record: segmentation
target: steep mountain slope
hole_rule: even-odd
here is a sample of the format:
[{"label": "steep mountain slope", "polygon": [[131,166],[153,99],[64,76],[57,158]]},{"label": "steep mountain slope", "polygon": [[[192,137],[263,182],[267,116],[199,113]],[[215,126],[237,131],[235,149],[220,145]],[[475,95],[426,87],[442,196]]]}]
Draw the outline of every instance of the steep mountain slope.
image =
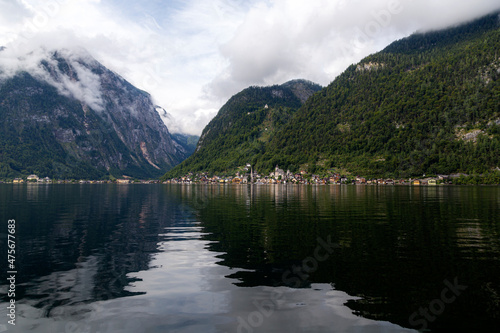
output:
[{"label": "steep mountain slope", "polygon": [[179,126],[176,122],[175,118],[170,114],[163,108],[159,106],[156,106],[156,110],[160,116],[162,120],[169,129],[174,131],[177,129],[178,132],[171,133],[172,139],[178,144],[186,151],[187,157],[193,154],[196,148],[200,136],[179,132]]},{"label": "steep mountain slope", "polygon": [[454,172],[481,173],[500,167],[500,44],[500,21],[498,13],[457,27],[425,34],[417,34],[394,43],[381,52],[368,57],[356,65],[351,66],[325,89],[311,97],[287,124],[272,138],[264,155],[260,156],[256,162],[258,167],[269,170],[277,164],[289,169],[308,168],[309,172],[319,172],[334,168],[341,168],[356,173],[368,175],[412,176],[427,173],[439,173],[446,174]]},{"label": "steep mountain slope", "polygon": [[117,75],[104,67],[83,50],[36,51],[23,57],[14,58],[4,54],[7,50],[3,50],[0,59],[0,178],[11,178],[32,173],[57,178],[99,178],[111,175],[117,177],[125,176],[146,178],[159,176],[187,157],[187,153],[182,146],[174,142],[167,128],[156,111],[149,95],[139,90]]},{"label": "steep mountain slope", "polygon": [[182,133],[172,133],[171,135],[173,140],[182,147],[185,151],[187,156],[188,156],[192,155],[195,151],[199,140],[199,136],[186,134]]},{"label": "steep mountain slope", "polygon": [[269,87],[250,87],[232,97],[220,110],[217,115],[205,128],[201,136],[195,153],[165,176],[174,177],[189,172],[199,171],[222,172],[232,170],[248,163],[253,163],[258,157],[264,153],[268,142],[281,127],[289,121],[294,113],[311,95],[320,90],[321,86],[305,80],[294,80],[281,85],[277,85]]}]

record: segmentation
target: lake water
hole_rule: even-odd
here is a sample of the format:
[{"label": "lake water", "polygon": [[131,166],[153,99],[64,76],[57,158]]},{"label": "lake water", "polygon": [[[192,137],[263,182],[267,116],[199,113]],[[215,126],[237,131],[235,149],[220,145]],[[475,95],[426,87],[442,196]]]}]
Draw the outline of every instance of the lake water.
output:
[{"label": "lake water", "polygon": [[[1,278],[0,331],[27,332],[239,332],[415,332],[421,328],[436,332],[493,332],[500,325],[500,187],[311,186],[93,185],[24,185],[0,184],[1,247],[3,255],[0,259]],[[15,218],[16,236],[15,326],[8,324],[9,290],[7,252],[8,222]]]}]

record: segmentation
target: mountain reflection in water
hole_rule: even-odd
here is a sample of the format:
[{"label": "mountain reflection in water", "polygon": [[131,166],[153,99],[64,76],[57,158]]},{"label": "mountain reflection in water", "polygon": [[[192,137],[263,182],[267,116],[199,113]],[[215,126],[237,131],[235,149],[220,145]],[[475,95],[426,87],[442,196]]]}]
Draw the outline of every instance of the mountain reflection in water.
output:
[{"label": "mountain reflection in water", "polygon": [[[387,321],[413,329],[408,316],[440,296],[444,280],[457,278],[469,288],[433,322],[428,323],[435,332],[479,332],[498,323],[498,305],[500,228],[499,223],[500,197],[498,188],[465,187],[435,188],[342,186],[192,186],[170,185],[0,185],[1,220],[16,219],[18,240],[17,325],[19,331],[49,332],[409,332]],[[329,250],[316,251],[323,241],[335,245]],[[6,308],[2,302],[0,316],[6,319]],[[7,284],[0,285],[6,303]],[[321,254],[321,260],[315,260],[315,254]]]}]

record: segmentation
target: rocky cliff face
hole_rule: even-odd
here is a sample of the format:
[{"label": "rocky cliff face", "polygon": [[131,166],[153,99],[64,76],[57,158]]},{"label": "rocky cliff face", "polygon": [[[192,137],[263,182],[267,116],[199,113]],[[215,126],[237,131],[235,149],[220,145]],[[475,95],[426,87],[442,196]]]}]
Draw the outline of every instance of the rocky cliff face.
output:
[{"label": "rocky cliff face", "polygon": [[98,178],[112,175],[116,177],[127,176],[144,178],[155,177],[162,174],[186,158],[187,152],[182,146],[176,143],[158,114],[148,93],[139,90],[118,75],[107,69],[83,50],[36,51],[23,57],[13,57],[4,49],[0,55],[0,129],[0,143],[2,150],[0,157],[0,177],[6,178],[31,173],[60,178]]}]

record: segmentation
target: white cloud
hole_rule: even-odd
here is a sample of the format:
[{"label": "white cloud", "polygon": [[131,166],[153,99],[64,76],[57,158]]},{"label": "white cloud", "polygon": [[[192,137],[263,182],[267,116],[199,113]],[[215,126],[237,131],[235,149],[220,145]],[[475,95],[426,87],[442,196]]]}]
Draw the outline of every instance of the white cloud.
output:
[{"label": "white cloud", "polygon": [[281,83],[293,78],[305,78],[325,85],[329,83],[349,65],[382,48],[394,40],[408,35],[417,30],[437,29],[477,17],[500,8],[498,0],[469,1],[465,0],[420,0],[315,0],[306,2],[301,0],[213,0],[151,0],[147,1],[89,0],[0,0],[0,44],[21,51],[43,45],[49,49],[79,45],[86,49],[103,64],[121,75],[138,87],[151,93],[157,103],[175,117],[180,131],[199,134],[208,121],[231,95],[250,85]]},{"label": "white cloud", "polygon": [[30,15],[31,13],[21,1],[17,0],[0,0],[0,8],[2,8],[2,11],[0,11],[0,20],[4,23],[2,26],[8,25],[17,24],[25,17]]},{"label": "white cloud", "polygon": [[[87,53],[82,50],[76,50],[58,49],[59,55],[68,61],[79,80],[76,80],[60,70],[57,61],[54,57],[54,49],[50,50],[45,48],[37,47],[31,51],[22,55],[18,54],[18,50],[8,48],[0,53],[0,68],[5,70],[0,71],[0,81],[9,78],[22,71],[29,72],[32,76],[49,84],[56,88],[60,94],[74,98],[84,103],[96,111],[101,111],[104,109],[101,88],[100,77],[80,63],[82,59],[87,63],[94,61]],[[43,60],[46,64],[41,64]]]},{"label": "white cloud", "polygon": [[328,84],[349,65],[358,61],[369,54],[380,50],[393,41],[408,35],[417,30],[427,30],[441,28],[483,15],[500,8],[500,3],[496,1],[471,2],[467,1],[447,1],[375,0],[367,1],[361,0],[343,1],[319,0],[308,2],[297,0],[274,0],[276,1],[258,3],[249,10],[242,25],[236,31],[232,39],[221,47],[221,53],[229,61],[229,65],[213,81],[207,88],[215,94],[222,94],[232,88],[233,93],[251,84],[269,84],[282,82],[295,78],[306,78],[324,85]]},{"label": "white cloud", "polygon": [[[61,75],[61,82],[54,81],[49,83],[54,84],[62,94],[71,96],[81,101],[86,104],[95,111],[102,111],[104,108],[104,103],[102,93],[100,77],[92,72],[91,70],[80,63],[80,59],[85,58],[85,54],[76,54],[69,51],[64,57],[68,60],[72,68],[75,70],[78,80],[75,80],[66,75]],[[94,60],[87,57],[86,64]]]}]

